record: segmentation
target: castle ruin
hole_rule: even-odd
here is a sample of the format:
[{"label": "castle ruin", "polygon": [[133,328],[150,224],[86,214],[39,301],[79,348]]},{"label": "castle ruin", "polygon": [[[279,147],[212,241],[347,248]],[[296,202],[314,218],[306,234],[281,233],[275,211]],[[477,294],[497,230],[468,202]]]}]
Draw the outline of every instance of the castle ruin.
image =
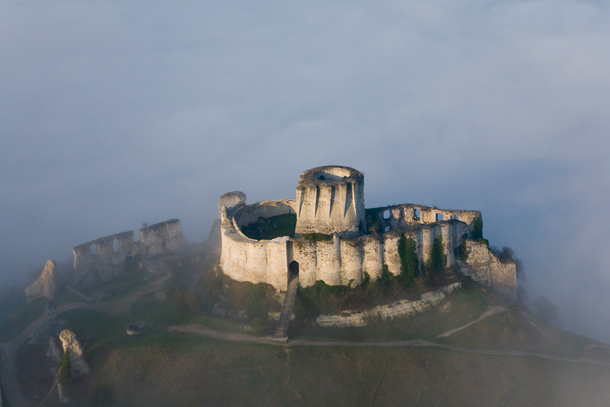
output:
[{"label": "castle ruin", "polygon": [[73,248],[76,285],[81,286],[89,286],[110,280],[124,272],[126,262],[135,261],[136,256],[150,257],[161,254],[179,252],[185,249],[187,242],[182,234],[180,221],[176,218],[167,221],[144,227],[139,230],[140,238],[139,242],[134,242],[134,231],[129,231],[103,237],[77,246]]},{"label": "castle ruin", "polygon": [[[324,166],[311,169],[302,173],[296,188],[296,199],[264,201],[248,205],[242,192],[227,193],[218,199],[221,224],[221,254],[220,265],[225,274],[238,281],[269,284],[282,291],[286,290],[291,272],[298,272],[300,284],[305,287],[321,280],[330,285],[360,285],[366,272],[373,281],[380,276],[385,264],[393,275],[399,275],[401,262],[397,242],[404,235],[416,242],[416,253],[421,265],[428,261],[435,238],[442,237],[448,267],[455,267],[475,280],[510,296],[515,296],[517,287],[515,262],[502,263],[489,249],[482,237],[482,219],[480,211],[458,210],[446,210],[414,204],[405,204],[369,209],[364,208],[364,175],[355,169],[341,166]],[[271,226],[276,227],[283,214],[285,218],[296,217],[296,224],[292,233],[270,238],[264,237],[263,228],[269,228],[269,219],[279,219]],[[459,246],[467,255],[460,258],[455,253]]]}]

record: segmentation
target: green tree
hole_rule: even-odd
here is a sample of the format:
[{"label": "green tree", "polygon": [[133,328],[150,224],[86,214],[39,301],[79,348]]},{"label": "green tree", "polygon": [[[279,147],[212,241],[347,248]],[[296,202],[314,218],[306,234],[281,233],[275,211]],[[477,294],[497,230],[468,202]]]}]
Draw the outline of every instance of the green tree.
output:
[{"label": "green tree", "polygon": [[412,238],[408,238],[403,234],[398,242],[398,251],[401,263],[401,273],[399,276],[399,281],[404,285],[410,285],[419,272],[419,260],[416,251],[416,243]]},{"label": "green tree", "polygon": [[447,257],[444,251],[444,243],[441,235],[434,239],[430,255],[426,263],[426,277],[430,279],[435,277],[439,275],[442,270],[446,267],[447,261]]}]

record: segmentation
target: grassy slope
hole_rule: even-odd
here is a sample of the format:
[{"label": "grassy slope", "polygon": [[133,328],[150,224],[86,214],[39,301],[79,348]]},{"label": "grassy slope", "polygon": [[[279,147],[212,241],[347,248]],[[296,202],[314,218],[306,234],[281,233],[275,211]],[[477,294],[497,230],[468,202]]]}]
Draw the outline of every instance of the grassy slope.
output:
[{"label": "grassy slope", "polygon": [[[224,320],[201,316],[184,317],[152,296],[147,296],[134,305],[130,316],[110,318],[98,312],[72,310],[64,315],[76,332],[87,337],[86,356],[92,367],[92,374],[76,381],[72,401],[80,406],[167,406],[171,405],[258,406],[357,406],[364,405],[404,406],[606,406],[610,393],[610,368],[547,360],[535,357],[478,355],[433,348],[282,347],[224,342],[198,336],[165,332],[162,325],[195,322],[218,330],[238,331],[238,325]],[[610,355],[603,349],[584,350],[590,340],[556,329],[545,327],[552,340],[542,336],[521,316],[519,306],[504,303],[510,311],[491,317],[438,342],[474,349],[520,349],[572,357],[588,356],[610,361]],[[486,291],[472,285],[449,296],[440,308],[423,315],[354,330],[315,330],[307,327],[293,328],[293,337],[321,339],[329,337],[369,341],[421,338],[432,340],[440,333],[475,319],[489,305],[501,301]],[[124,334],[125,324],[143,319],[158,325],[152,334],[132,337]]]}]

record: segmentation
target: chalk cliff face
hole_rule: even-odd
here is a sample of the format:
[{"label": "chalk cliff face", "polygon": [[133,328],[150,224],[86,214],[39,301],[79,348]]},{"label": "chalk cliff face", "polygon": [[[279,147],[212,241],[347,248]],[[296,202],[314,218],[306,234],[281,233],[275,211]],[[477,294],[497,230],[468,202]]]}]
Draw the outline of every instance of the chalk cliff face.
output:
[{"label": "chalk cliff face", "polygon": [[25,294],[28,302],[36,298],[43,296],[50,300],[52,299],[59,288],[59,283],[56,263],[52,260],[48,260],[39,278],[31,285],[25,288]]},{"label": "chalk cliff face", "polygon": [[90,373],[90,369],[88,364],[84,358],[83,349],[74,332],[68,329],[65,329],[60,333],[59,338],[61,340],[64,352],[69,351],[69,358],[71,369],[71,376],[74,378]]}]

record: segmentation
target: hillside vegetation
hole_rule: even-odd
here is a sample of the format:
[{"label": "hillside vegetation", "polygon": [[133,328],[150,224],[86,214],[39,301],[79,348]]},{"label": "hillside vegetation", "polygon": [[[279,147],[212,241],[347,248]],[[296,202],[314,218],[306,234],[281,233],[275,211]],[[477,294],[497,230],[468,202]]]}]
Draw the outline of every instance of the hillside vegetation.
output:
[{"label": "hillside vegetation", "polygon": [[[288,344],[262,343],[259,338],[273,331],[273,322],[266,322],[265,314],[280,309],[275,291],[267,286],[234,282],[213,267],[214,259],[200,253],[166,260],[171,274],[161,289],[134,298],[126,308],[110,312],[110,306],[120,300],[107,300],[108,307],[93,310],[75,309],[62,313],[61,319],[84,340],[85,356],[91,367],[91,374],[74,380],[69,390],[72,405],[85,406],[293,406],[537,406],[606,406],[610,395],[610,351],[604,345],[546,324],[534,316],[521,304],[509,301],[466,279],[462,280],[463,288],[447,295],[440,305],[428,312],[389,321],[377,320],[367,327],[342,329],[316,327],[305,315],[290,323]],[[24,394],[37,403],[44,399],[53,383],[44,343],[33,343],[22,348],[18,354],[19,379]],[[415,295],[414,290],[434,288],[435,281],[389,287],[396,297]],[[151,332],[136,337],[125,334],[126,325],[135,321],[145,321],[155,325]],[[199,328],[191,333],[180,333],[169,330],[173,326],[193,326]],[[56,395],[45,399],[43,406],[59,406]],[[501,311],[479,320],[491,308]],[[347,291],[341,288],[335,298],[342,299]],[[439,275],[437,283],[442,284],[445,277]],[[348,301],[337,308],[355,304]],[[446,278],[460,278],[448,273]]]}]

